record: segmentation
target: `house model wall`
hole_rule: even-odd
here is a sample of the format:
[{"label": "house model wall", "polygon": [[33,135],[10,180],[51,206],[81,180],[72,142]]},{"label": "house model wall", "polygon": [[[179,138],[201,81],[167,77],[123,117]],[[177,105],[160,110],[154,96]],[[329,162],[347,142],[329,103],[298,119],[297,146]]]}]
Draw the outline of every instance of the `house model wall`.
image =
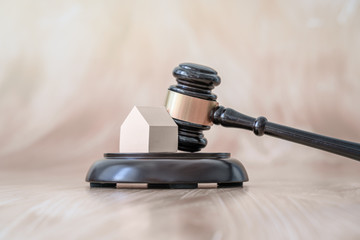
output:
[{"label": "house model wall", "polygon": [[129,114],[121,126],[120,133],[120,137],[119,152],[122,153],[145,152],[176,152],[178,145],[178,127],[167,111],[165,107],[161,106],[157,107],[141,106],[135,106]]}]

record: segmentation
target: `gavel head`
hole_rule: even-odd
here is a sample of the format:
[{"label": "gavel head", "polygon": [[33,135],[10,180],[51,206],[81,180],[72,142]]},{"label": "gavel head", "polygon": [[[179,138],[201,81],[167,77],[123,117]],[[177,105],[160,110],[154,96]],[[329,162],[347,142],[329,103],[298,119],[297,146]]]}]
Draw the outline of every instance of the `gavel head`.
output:
[{"label": "gavel head", "polygon": [[212,124],[210,117],[218,104],[216,100],[217,96],[211,92],[212,89],[220,84],[221,80],[214,69],[201,65],[189,63],[182,63],[173,70],[173,75],[176,79],[178,85],[173,85],[169,87],[165,105],[167,110],[178,126],[179,131],[178,144],[178,149],[183,151],[194,152],[199,151],[206,146],[207,141],[202,132],[204,130],[209,130]]}]

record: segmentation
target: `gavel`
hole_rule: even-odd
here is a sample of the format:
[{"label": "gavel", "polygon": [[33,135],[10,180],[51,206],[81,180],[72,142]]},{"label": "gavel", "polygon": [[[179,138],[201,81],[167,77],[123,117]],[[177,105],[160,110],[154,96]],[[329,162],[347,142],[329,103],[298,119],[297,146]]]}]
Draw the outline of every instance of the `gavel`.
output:
[{"label": "gavel", "polygon": [[165,105],[167,110],[178,126],[178,150],[190,152],[195,152],[199,151],[207,145],[207,141],[203,133],[204,130],[209,130],[213,124],[236,128],[251,130],[258,136],[267,135],[294,142],[350,158],[360,161],[360,144],[353,142],[342,140],[313,133],[270,122],[264,117],[253,118],[238,112],[233,109],[220,106],[216,100],[217,96],[211,92],[213,88],[221,83],[221,79],[214,69],[202,65],[190,63],[183,63],[174,69],[173,74],[178,84],[169,87]]}]

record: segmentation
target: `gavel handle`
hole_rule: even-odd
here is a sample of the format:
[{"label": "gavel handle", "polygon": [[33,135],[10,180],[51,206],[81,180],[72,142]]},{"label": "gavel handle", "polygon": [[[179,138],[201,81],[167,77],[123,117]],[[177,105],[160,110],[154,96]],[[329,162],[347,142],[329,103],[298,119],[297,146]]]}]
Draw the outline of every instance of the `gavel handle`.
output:
[{"label": "gavel handle", "polygon": [[254,118],[240,113],[230,108],[225,108],[221,106],[215,109],[211,114],[211,119],[214,124],[221,125],[225,127],[230,127],[241,128],[251,130],[258,136],[265,134],[282,139],[294,142],[333,153],[360,161],[360,144],[356,143],[320,135],[281,125],[267,121],[265,117]]}]

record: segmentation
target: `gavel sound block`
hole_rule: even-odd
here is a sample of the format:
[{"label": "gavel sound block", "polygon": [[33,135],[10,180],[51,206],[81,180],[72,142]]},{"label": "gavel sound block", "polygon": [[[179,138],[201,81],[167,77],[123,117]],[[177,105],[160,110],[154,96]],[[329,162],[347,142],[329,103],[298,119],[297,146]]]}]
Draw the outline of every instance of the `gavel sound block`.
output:
[{"label": "gavel sound block", "polygon": [[178,127],[167,111],[164,106],[156,107],[143,107],[135,106],[125,120],[121,127],[119,153],[104,153],[104,159],[95,162],[90,169],[86,178],[91,187],[116,187],[116,183],[146,183],[149,188],[194,188],[198,187],[198,183],[217,183],[219,187],[241,186],[243,181],[247,181],[248,179],[245,169],[240,162],[230,158],[230,153],[177,153],[178,143]]},{"label": "gavel sound block", "polygon": [[89,171],[86,179],[90,184],[91,187],[116,187],[116,183],[147,183],[148,188],[194,188],[198,187],[198,183],[217,183],[218,187],[241,186],[243,181],[248,181],[245,169],[240,162],[230,158],[230,153],[176,153],[178,146],[178,127],[167,111],[164,106],[156,107],[143,107],[135,106],[123,123],[121,127],[119,153],[106,153],[103,160],[100,160],[93,164]]},{"label": "gavel sound block", "polygon": [[252,118],[229,108],[222,107],[216,102],[217,96],[210,91],[221,83],[220,78],[215,70],[201,65],[184,63],[174,69],[173,74],[178,84],[169,87],[165,105],[168,112],[178,126],[178,149],[189,153],[106,153],[104,159],[97,162],[90,168],[86,179],[92,187],[116,187],[116,183],[147,183],[149,188],[196,188],[199,183],[217,183],[219,187],[242,186],[242,182],[249,181],[245,168],[237,159],[230,159],[230,153],[192,153],[199,151],[206,146],[207,142],[202,132],[209,129],[213,123],[224,126],[252,130],[256,135],[261,136],[265,134],[330,152],[360,161],[360,144],[324,136],[269,122],[265,117]]}]

